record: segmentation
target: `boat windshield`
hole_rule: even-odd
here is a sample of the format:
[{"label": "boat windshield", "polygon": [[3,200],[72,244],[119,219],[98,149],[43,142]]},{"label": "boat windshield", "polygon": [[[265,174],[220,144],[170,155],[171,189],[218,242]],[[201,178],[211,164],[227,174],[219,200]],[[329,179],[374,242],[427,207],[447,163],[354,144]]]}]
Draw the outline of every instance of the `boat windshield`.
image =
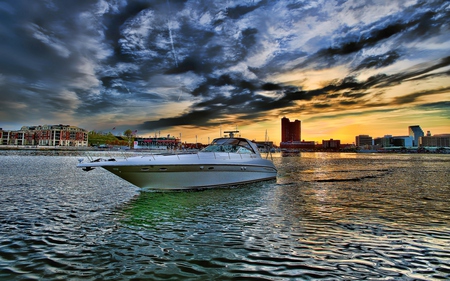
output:
[{"label": "boat windshield", "polygon": [[206,152],[225,152],[234,153],[249,154],[253,154],[255,153],[253,149],[247,141],[242,139],[226,138],[219,138],[221,139],[216,139],[208,146],[201,151]]}]

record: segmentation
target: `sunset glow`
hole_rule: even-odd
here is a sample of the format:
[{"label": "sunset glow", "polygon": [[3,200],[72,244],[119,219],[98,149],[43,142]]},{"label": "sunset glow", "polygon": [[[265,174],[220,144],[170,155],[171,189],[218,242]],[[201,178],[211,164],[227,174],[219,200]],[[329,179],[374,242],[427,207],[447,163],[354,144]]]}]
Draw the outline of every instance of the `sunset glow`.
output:
[{"label": "sunset glow", "polygon": [[281,139],[281,117],[302,121],[302,139],[320,143],[324,140],[339,139],[343,143],[354,143],[356,135],[366,134],[375,138],[387,135],[408,135],[408,126],[420,125],[423,130],[436,134],[450,133],[450,4],[445,1],[240,1],[122,1],[90,0],[73,2],[9,0],[0,3],[2,45],[0,55],[0,129],[15,130],[24,125],[69,124],[91,130],[120,133],[128,129],[137,130],[139,136],[170,135],[181,137],[183,142],[209,142],[223,131],[238,128],[243,136],[262,141],[267,136],[277,145]]}]

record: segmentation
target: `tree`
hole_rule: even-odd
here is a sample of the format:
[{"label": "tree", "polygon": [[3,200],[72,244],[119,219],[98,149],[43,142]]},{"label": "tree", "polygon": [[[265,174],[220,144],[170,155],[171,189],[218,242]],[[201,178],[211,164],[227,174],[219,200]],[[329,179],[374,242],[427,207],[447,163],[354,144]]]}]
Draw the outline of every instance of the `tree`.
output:
[{"label": "tree", "polygon": [[119,139],[110,132],[108,133],[103,133],[94,131],[90,131],[88,141],[90,146],[109,145],[127,145],[128,142]]},{"label": "tree", "polygon": [[125,136],[126,136],[128,140],[128,144],[129,148],[131,148],[131,144],[133,140],[133,134],[132,130],[128,129],[123,133],[124,135]]}]

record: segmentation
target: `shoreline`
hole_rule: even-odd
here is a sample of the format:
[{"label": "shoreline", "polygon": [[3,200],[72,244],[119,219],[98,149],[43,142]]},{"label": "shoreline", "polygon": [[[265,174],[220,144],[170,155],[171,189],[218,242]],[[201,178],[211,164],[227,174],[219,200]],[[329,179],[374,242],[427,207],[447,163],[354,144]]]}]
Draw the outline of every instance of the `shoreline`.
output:
[{"label": "shoreline", "polygon": [[91,147],[15,147],[0,147],[0,156],[80,156],[84,157],[90,154],[90,155],[94,157],[101,156],[109,157],[114,156],[131,156],[139,154],[155,154],[176,153],[173,151],[169,150],[145,150],[141,149],[137,150],[131,149],[118,149],[110,148],[102,149]]},{"label": "shoreline", "polygon": [[86,153],[93,152],[103,152],[107,153],[114,152],[124,152],[124,150],[120,150],[100,149],[88,147],[59,147],[51,146],[47,147],[41,146],[27,146],[23,147],[19,146],[0,146],[0,155],[3,156],[13,155],[32,156],[85,156]]},{"label": "shoreline", "polygon": [[[160,151],[123,150],[69,150],[41,149],[0,149],[0,156],[60,156],[83,157],[128,157],[146,154],[163,154],[166,152]],[[417,155],[449,155],[450,153],[438,153],[434,152],[428,153],[389,152],[376,152],[370,153],[348,152],[337,152],[327,151],[325,153],[329,153],[358,154],[377,154],[384,155],[388,154]],[[301,157],[303,152],[293,153],[281,153],[275,153],[280,155],[280,157]],[[309,151],[305,153],[324,153],[323,151]]]}]

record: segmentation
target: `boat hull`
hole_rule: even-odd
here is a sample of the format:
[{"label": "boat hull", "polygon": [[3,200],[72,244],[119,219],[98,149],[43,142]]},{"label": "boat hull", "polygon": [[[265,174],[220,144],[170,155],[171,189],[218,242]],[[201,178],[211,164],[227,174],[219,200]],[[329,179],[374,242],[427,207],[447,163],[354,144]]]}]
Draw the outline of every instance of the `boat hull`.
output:
[{"label": "boat hull", "polygon": [[119,166],[103,166],[103,168],[129,182],[141,188],[146,189],[174,190],[179,189],[203,189],[208,188],[230,186],[260,181],[275,179],[277,172],[275,168],[268,166],[230,165],[213,165],[171,165]]}]

